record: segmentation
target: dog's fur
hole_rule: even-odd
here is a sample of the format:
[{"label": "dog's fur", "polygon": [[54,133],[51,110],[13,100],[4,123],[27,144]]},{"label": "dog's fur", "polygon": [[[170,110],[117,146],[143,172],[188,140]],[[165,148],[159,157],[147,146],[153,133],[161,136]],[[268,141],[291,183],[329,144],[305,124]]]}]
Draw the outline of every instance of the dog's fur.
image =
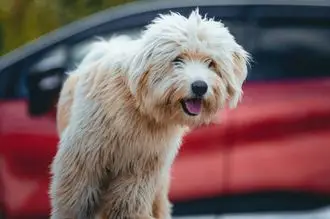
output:
[{"label": "dog's fur", "polygon": [[[202,16],[195,9],[188,18],[176,13],[171,13],[157,17],[146,28],[139,39],[134,40],[124,36],[113,37],[108,41],[95,42],[89,53],[75,71],[71,73],[63,86],[59,99],[57,120],[60,143],[51,168],[52,178],[50,189],[52,209],[52,219],[72,218],[77,219],[97,218],[120,219],[171,219],[171,205],[168,199],[168,193],[170,178],[170,167],[176,155],[186,128],[209,123],[217,112],[228,104],[232,107],[236,106],[242,94],[242,86],[247,74],[248,53],[240,46],[222,23]],[[208,89],[202,100],[202,110],[198,115],[190,116],[183,110],[182,101],[193,96],[190,84],[196,80],[202,80],[207,83]]]}]

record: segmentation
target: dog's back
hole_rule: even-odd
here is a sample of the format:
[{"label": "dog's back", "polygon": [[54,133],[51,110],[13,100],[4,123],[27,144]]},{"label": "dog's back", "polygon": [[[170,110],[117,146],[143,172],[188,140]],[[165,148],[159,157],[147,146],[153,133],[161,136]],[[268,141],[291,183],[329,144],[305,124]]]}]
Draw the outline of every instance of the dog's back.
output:
[{"label": "dog's back", "polygon": [[84,58],[75,71],[71,73],[69,73],[67,78],[63,85],[62,90],[61,90],[57,107],[57,129],[59,136],[63,132],[68,125],[70,116],[71,107],[74,100],[74,93],[77,83],[79,79],[79,73],[82,69],[87,67],[101,60],[105,57],[114,59],[117,58],[122,58],[125,56],[124,51],[128,51],[123,48],[130,46],[127,44],[132,40],[127,36],[116,36],[107,40],[101,39],[96,41],[90,45],[89,52]]}]

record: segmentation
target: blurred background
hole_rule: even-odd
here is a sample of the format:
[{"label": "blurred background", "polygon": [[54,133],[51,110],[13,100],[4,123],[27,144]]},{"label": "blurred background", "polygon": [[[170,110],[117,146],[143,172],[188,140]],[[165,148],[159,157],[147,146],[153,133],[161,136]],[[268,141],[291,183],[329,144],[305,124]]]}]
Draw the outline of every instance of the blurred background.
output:
[{"label": "blurred background", "polygon": [[44,34],[67,24],[71,22],[110,7],[115,6],[129,2],[133,0],[73,0],[75,1],[67,0],[18,0],[1,0],[0,5],[0,17],[1,21],[0,28],[0,56],[24,44],[39,37]]},{"label": "blurred background", "polygon": [[185,138],[179,155],[174,163],[170,197],[174,205],[173,213],[176,218],[267,219],[274,218],[330,219],[330,22],[330,0],[182,0],[138,0],[0,0],[0,185],[0,219],[48,218],[50,208],[48,195],[49,175],[49,166],[56,151],[58,139],[55,120],[57,98],[67,71],[73,69],[87,53],[90,43],[97,37],[109,37],[114,34],[126,34],[137,38],[144,26],[160,13],[175,11],[187,16],[198,5],[201,13],[223,21],[241,45],[252,54],[253,59],[245,85],[243,101],[236,110],[219,112],[222,123],[190,131]]}]

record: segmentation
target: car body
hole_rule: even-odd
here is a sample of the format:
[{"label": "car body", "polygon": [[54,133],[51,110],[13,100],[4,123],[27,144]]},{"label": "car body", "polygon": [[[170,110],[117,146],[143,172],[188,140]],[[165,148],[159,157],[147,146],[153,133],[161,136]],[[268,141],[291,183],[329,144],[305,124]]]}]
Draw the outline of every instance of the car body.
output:
[{"label": "car body", "polygon": [[315,0],[311,1],[298,0],[292,1],[234,1],[188,0],[186,1],[143,1],[104,11],[68,25],[44,36],[31,43],[24,46],[1,58],[0,63],[0,197],[2,211],[6,218],[47,218],[50,209],[48,192],[49,180],[49,166],[57,149],[58,138],[55,121],[57,97],[66,72],[74,68],[88,50],[89,43],[96,36],[109,36],[115,33],[125,33],[138,36],[140,29],[159,13],[177,11],[186,15],[198,5],[201,12],[222,20],[229,28],[236,38],[252,55],[254,60],[250,69],[247,81],[244,85],[244,97],[237,109],[219,112],[219,124],[199,128],[190,132],[184,139],[181,150],[174,164],[170,195],[171,199],[175,204],[174,211],[175,215],[235,212],[289,210],[313,208],[330,204],[330,71],[330,5],[328,1]]}]

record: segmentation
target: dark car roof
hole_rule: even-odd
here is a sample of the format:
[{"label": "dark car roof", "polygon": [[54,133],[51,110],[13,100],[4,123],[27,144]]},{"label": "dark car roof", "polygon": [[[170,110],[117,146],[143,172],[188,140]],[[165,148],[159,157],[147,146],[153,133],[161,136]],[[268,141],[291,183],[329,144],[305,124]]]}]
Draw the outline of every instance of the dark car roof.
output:
[{"label": "dark car roof", "polygon": [[132,15],[147,12],[167,9],[176,8],[180,8],[200,6],[219,6],[242,5],[275,5],[308,6],[330,6],[330,0],[269,0],[268,1],[262,0],[179,0],[181,1],[173,0],[145,0],[143,1],[138,1],[108,9],[71,23],[63,27],[46,34],[31,42],[24,45],[1,57],[0,62],[0,72],[11,65],[31,55],[56,43],[69,38],[74,35],[90,28],[96,26],[121,18]]}]

